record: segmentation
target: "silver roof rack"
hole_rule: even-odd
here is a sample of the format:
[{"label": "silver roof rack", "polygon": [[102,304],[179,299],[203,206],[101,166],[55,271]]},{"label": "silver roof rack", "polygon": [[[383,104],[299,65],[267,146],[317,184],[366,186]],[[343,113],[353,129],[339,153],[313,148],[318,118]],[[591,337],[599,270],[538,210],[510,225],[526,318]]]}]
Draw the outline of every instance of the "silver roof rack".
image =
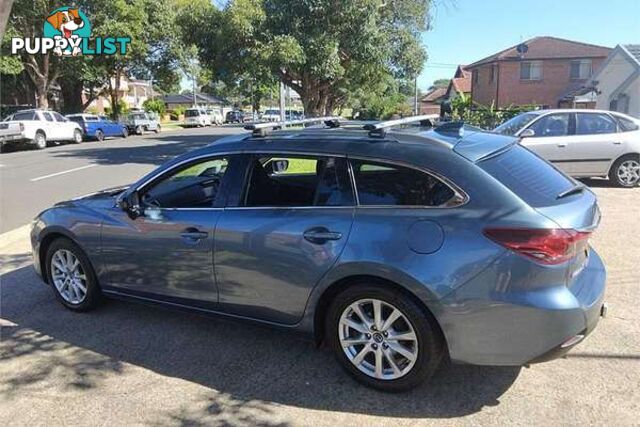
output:
[{"label": "silver roof rack", "polygon": [[363,129],[370,131],[370,135],[384,137],[387,129],[395,126],[419,122],[422,125],[434,126],[436,122],[440,117],[439,114],[430,114],[428,115],[419,115],[398,119],[378,122],[364,125]]},{"label": "silver roof rack", "polygon": [[345,120],[341,117],[337,116],[327,116],[323,117],[320,117],[296,120],[276,122],[270,122],[251,124],[244,127],[247,130],[253,130],[253,136],[258,136],[262,137],[267,135],[273,130],[278,129],[282,129],[289,126],[297,126],[306,124],[323,122],[328,126],[332,128],[339,127],[341,121]]}]

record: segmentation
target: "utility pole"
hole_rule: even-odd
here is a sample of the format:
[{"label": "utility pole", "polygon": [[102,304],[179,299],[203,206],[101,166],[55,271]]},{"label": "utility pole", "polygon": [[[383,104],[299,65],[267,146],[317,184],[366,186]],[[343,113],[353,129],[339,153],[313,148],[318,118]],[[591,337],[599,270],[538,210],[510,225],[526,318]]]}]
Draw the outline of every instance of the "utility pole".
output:
[{"label": "utility pole", "polygon": [[418,93],[417,78],[418,80],[417,74],[414,81],[414,89],[415,93],[414,94],[414,115],[418,115],[419,114],[418,103]]},{"label": "utility pole", "polygon": [[286,120],[285,115],[285,87],[283,82],[280,82],[279,104],[280,112],[280,121],[284,121]]},{"label": "utility pole", "polygon": [[193,104],[194,108],[197,107],[196,92],[196,78],[195,73],[192,73],[193,92]]}]

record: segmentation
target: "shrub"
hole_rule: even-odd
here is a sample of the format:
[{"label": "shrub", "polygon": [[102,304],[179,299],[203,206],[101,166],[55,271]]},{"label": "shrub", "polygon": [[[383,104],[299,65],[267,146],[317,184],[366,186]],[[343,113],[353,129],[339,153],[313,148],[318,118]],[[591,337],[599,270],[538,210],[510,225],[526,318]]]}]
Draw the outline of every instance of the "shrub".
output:
[{"label": "shrub", "polygon": [[502,109],[496,109],[493,104],[489,106],[474,104],[469,96],[460,95],[451,101],[452,119],[458,121],[462,121],[471,125],[490,130],[509,119],[523,112],[530,111],[537,108],[531,105],[517,106],[512,106]]},{"label": "shrub", "polygon": [[152,112],[157,113],[158,116],[164,116],[166,109],[165,105],[163,101],[157,98],[151,98],[143,101],[143,109],[147,112]]}]

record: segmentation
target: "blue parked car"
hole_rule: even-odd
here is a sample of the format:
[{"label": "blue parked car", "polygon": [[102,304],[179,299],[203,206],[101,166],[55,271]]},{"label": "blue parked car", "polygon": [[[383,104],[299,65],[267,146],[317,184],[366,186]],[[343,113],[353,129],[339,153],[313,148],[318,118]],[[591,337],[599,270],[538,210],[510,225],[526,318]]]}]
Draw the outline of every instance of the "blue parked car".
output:
[{"label": "blue parked car", "polygon": [[[126,188],[109,190],[58,204],[36,216],[31,234],[35,269],[65,307],[79,312],[94,308],[104,296],[158,304],[261,323],[303,333],[332,350],[339,363],[359,381],[382,390],[395,391],[411,388],[430,376],[446,356],[454,362],[487,365],[524,365],[561,356],[580,342],[594,329],[604,311],[605,267],[588,241],[601,219],[595,194],[518,143],[516,138],[448,124],[435,129],[394,127],[428,117],[423,117],[353,126],[326,117],[326,128],[275,130],[288,124],[264,123],[247,126],[254,132],[231,136],[172,160]],[[293,123],[310,123],[319,119],[305,119]]]},{"label": "blue parked car", "polygon": [[126,125],[114,121],[104,116],[101,116],[89,114],[71,114],[66,116],[68,119],[77,123],[83,128],[84,136],[85,140],[91,139],[92,140],[103,141],[105,137],[121,137],[126,138],[128,135],[128,129]]}]

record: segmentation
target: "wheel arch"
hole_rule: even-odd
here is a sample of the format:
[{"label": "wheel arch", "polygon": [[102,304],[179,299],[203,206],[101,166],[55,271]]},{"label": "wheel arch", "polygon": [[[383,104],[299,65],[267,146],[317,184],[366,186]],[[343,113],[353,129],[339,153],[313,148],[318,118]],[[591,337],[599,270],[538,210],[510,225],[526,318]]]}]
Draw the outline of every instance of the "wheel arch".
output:
[{"label": "wheel arch", "polygon": [[48,284],[48,276],[46,266],[47,261],[46,258],[47,251],[52,243],[59,238],[65,238],[71,241],[80,248],[82,248],[73,234],[62,228],[56,227],[46,231],[39,244],[38,253],[39,257],[40,269],[42,273],[42,279]]},{"label": "wheel arch", "polygon": [[612,161],[607,174],[607,177],[610,177],[614,167],[618,161],[624,158],[629,157],[634,157],[640,160],[640,153],[636,152],[628,152],[626,153],[621,155],[616,158]]},{"label": "wheel arch", "polygon": [[377,274],[355,274],[342,277],[327,285],[317,298],[314,306],[313,315],[313,337],[317,346],[321,346],[325,338],[325,318],[331,303],[340,292],[355,284],[365,281],[380,284],[391,287],[399,293],[410,299],[418,305],[423,311],[425,315],[431,318],[444,344],[444,348],[448,349],[446,337],[433,309],[430,304],[420,297],[406,285]]}]

